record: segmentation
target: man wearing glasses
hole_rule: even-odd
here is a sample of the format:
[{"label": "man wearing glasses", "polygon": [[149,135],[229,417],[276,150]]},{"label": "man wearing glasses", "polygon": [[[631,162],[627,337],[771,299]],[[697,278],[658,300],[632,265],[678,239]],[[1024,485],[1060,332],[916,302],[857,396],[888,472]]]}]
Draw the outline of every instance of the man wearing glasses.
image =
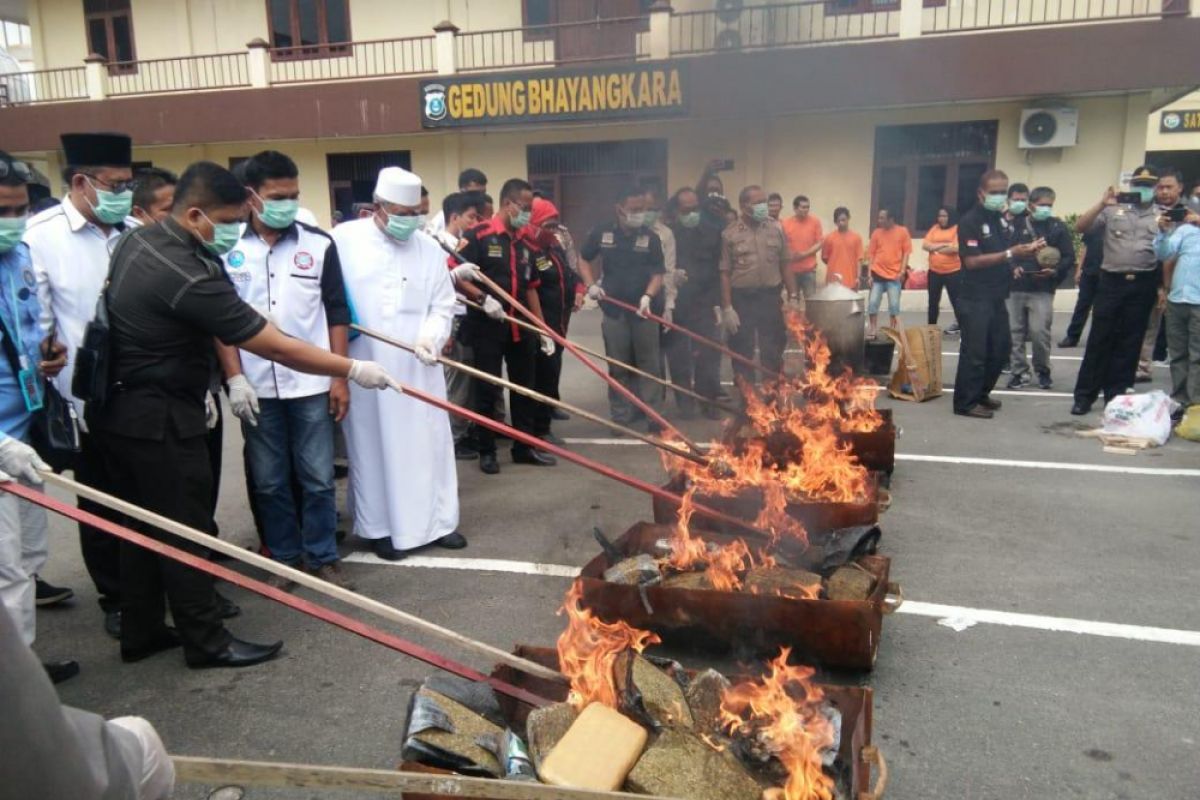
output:
[{"label": "man wearing glasses", "polygon": [[[124,221],[132,209],[131,138],[120,133],[71,133],[61,135],[66,165],[62,175],[68,191],[62,203],[30,218],[24,240],[30,249],[44,332],[56,328],[58,340],[67,346],[67,365],[53,380],[60,394],[75,404],[81,428],[85,428],[83,404],[70,393],[76,355],[86,325],[94,317],[97,301],[107,276],[110,253],[125,228]],[[98,592],[108,634],[118,638],[120,622],[119,539],[80,524],[82,557]],[[104,471],[96,443],[85,430],[81,430],[81,451],[74,466],[77,480],[105,491]],[[79,500],[79,508],[100,514],[103,510],[88,501]]]}]

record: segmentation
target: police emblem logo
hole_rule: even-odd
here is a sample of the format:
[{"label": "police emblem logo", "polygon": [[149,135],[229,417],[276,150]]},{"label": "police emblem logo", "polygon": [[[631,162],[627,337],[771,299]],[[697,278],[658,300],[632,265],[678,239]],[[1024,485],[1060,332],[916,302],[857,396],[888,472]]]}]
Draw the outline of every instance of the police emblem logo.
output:
[{"label": "police emblem logo", "polygon": [[230,267],[238,268],[244,265],[245,261],[245,255],[243,251],[239,250],[234,250],[228,255],[227,260]]},{"label": "police emblem logo", "polygon": [[313,268],[315,262],[312,254],[306,251],[300,251],[295,254],[293,261],[296,267],[301,270],[308,270]]},{"label": "police emblem logo", "polygon": [[22,271],[22,279],[24,283],[29,289],[33,289],[36,285],[36,278],[33,271],[30,269],[26,269]]},{"label": "police emblem logo", "polygon": [[601,239],[601,247],[612,247],[615,243],[614,233],[610,231],[603,233]]},{"label": "police emblem logo", "polygon": [[551,265],[550,261],[545,257],[540,257],[536,259],[535,265],[538,271],[545,271],[550,269]]},{"label": "police emblem logo", "polygon": [[430,121],[439,121],[447,117],[446,93],[445,86],[440,84],[429,84],[424,89],[424,114]]}]

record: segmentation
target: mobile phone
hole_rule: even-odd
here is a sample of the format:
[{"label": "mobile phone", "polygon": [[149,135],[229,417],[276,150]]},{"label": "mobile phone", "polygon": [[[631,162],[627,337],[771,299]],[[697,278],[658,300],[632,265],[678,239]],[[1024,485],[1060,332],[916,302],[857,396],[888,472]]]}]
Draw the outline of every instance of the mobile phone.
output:
[{"label": "mobile phone", "polygon": [[1141,203],[1141,196],[1139,192],[1119,192],[1116,196],[1116,200],[1118,204],[1136,205]]},{"label": "mobile phone", "polygon": [[1189,212],[1188,208],[1184,206],[1178,206],[1166,210],[1164,214],[1168,220],[1177,223],[1182,222],[1186,219]]},{"label": "mobile phone", "polygon": [[716,164],[716,171],[730,171],[734,169],[735,163],[733,159],[724,159]]}]

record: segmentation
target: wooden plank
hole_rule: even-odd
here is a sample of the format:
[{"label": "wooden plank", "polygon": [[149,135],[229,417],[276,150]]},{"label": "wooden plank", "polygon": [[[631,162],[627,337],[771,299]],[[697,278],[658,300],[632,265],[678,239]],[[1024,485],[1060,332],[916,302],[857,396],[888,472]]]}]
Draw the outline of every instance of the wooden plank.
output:
[{"label": "wooden plank", "polygon": [[1130,456],[1137,455],[1138,450],[1129,448],[1120,447],[1109,445],[1105,445],[1103,448],[1103,452],[1113,454],[1126,455]]}]

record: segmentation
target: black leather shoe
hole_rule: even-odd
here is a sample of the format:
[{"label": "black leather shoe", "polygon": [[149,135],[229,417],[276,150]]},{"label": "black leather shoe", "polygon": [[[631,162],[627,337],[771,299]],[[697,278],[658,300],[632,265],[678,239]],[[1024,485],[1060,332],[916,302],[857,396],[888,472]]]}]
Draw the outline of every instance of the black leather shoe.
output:
[{"label": "black leather shoe", "polygon": [[992,419],[994,416],[994,412],[984,407],[982,403],[964,411],[955,410],[954,414],[962,416],[981,419]]},{"label": "black leather shoe", "polygon": [[1057,346],[1061,348],[1073,348],[1078,346],[1078,339],[1069,337],[1065,337],[1057,343]]},{"label": "black leather shoe", "polygon": [[126,663],[133,663],[143,660],[161,652],[181,646],[181,641],[175,630],[170,628],[164,628],[159,634],[154,637],[147,646],[136,648],[121,648],[121,660]]},{"label": "black leather shoe", "polygon": [[453,550],[462,549],[466,547],[468,543],[465,537],[456,531],[436,539],[433,544],[440,547]]},{"label": "black leather shoe", "polygon": [[1086,401],[1075,401],[1070,411],[1070,414],[1079,416],[1088,414],[1092,408],[1092,402]]},{"label": "black leather shoe", "polygon": [[221,619],[229,619],[241,615],[241,608],[232,601],[218,592],[215,592],[218,610],[218,614]]},{"label": "black leather shoe", "polygon": [[479,453],[479,467],[482,472],[489,475],[494,475],[500,473],[500,466],[495,452],[488,453]]},{"label": "black leather shoe", "polygon": [[990,395],[986,395],[979,401],[978,405],[988,410],[995,411],[1001,409],[1002,405],[1001,401],[991,398]]},{"label": "black leather shoe", "polygon": [[568,413],[557,408],[551,410],[551,415],[554,420],[561,421],[567,421],[571,418]]},{"label": "black leather shoe", "polygon": [[232,668],[252,666],[273,659],[281,650],[283,642],[279,641],[268,645],[252,643],[236,639],[232,639],[228,645],[219,652],[203,658],[187,661],[189,667],[194,669],[224,667]]},{"label": "black leather shoe", "polygon": [[72,589],[64,587],[58,587],[48,583],[35,575],[35,603],[38,608],[55,606],[73,598],[74,594]]},{"label": "black leather shoe", "polygon": [[121,611],[106,611],[104,618],[104,629],[107,635],[118,640],[121,638]]},{"label": "black leather shoe", "polygon": [[384,560],[391,561],[395,561],[402,560],[405,556],[404,552],[396,549],[393,545],[390,538],[370,539],[370,545],[373,552],[376,556]]},{"label": "black leather shoe", "polygon": [[552,432],[547,432],[543,434],[538,434],[538,438],[551,444],[559,446],[565,446],[566,442],[562,439]]},{"label": "black leather shoe", "polygon": [[80,668],[78,662],[71,660],[56,662],[43,662],[43,667],[53,684],[59,684],[79,674]]},{"label": "black leather shoe", "polygon": [[514,450],[512,452],[512,458],[515,463],[544,467],[556,466],[557,462],[556,458],[549,454],[534,449]]}]

